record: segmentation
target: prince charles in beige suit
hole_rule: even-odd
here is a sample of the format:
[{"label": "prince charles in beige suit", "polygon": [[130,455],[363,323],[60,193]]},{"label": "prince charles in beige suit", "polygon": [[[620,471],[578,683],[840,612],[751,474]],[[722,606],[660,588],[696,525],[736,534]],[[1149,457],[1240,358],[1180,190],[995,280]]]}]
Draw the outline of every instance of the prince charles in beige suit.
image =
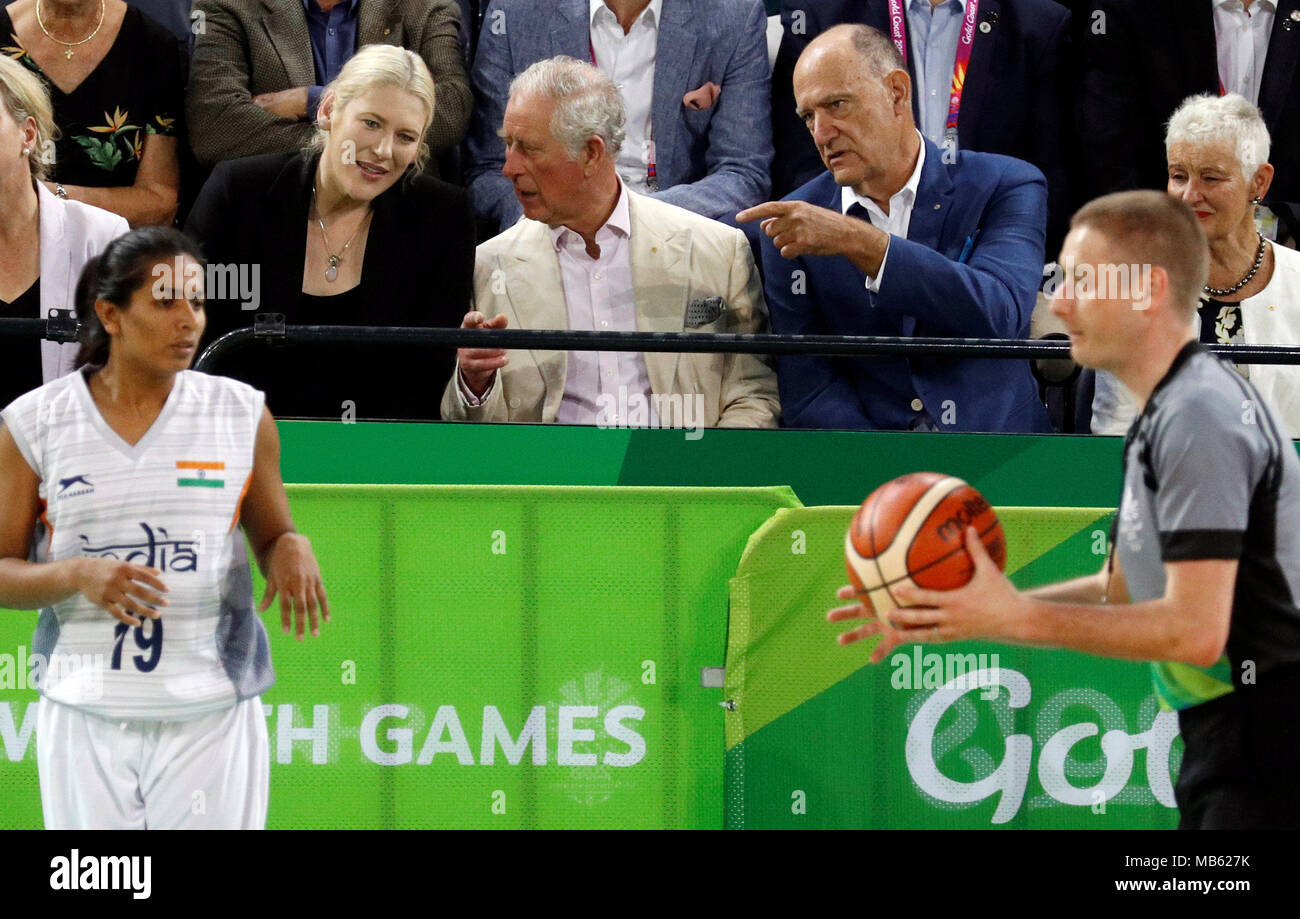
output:
[{"label": "prince charles in beige suit", "polygon": [[[505,175],[510,178],[525,215],[514,227],[477,248],[475,275],[475,309],[466,316],[463,327],[613,331],[752,333],[766,330],[767,314],[750,247],[741,231],[625,189],[613,166],[623,135],[622,99],[616,87],[596,69],[571,59],[557,58],[534,65],[515,79],[501,132],[506,146]],[[565,422],[637,426],[637,403],[659,408],[647,423],[663,426],[776,427],[780,415],[776,379],[769,362],[755,355],[528,351],[460,348],[456,372],[442,395],[442,419],[502,422]]]}]

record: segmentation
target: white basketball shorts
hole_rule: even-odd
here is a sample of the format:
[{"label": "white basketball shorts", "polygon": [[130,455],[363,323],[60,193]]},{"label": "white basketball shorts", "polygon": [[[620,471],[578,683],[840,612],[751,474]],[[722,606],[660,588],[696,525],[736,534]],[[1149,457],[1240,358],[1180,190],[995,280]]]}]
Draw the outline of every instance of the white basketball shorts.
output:
[{"label": "white basketball shorts", "polygon": [[36,728],[38,773],[46,829],[264,829],[266,820],[269,779],[269,741],[260,697],[245,700],[227,709],[189,721],[115,721],[85,713],[41,697]]}]

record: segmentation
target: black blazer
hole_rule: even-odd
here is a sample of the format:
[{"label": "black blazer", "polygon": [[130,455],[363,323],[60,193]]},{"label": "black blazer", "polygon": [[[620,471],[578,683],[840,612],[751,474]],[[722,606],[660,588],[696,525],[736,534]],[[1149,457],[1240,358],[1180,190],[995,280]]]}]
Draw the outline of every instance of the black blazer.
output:
[{"label": "black blazer", "polygon": [[[1219,94],[1219,86],[1212,0],[1098,0],[1093,18],[1104,15],[1097,29],[1088,29],[1085,47],[1085,72],[1078,111],[1089,197],[1127,188],[1165,189],[1168,181],[1164,137],[1168,118],[1187,96],[1199,93]],[[1300,0],[1279,0],[1259,94],[1259,105],[1271,136],[1270,161],[1276,170],[1268,201],[1300,202],[1300,82],[1296,64],[1300,56],[1300,23],[1290,16],[1300,9]]]},{"label": "black blazer", "polygon": [[[981,27],[975,36],[958,125],[958,138],[961,149],[1009,155],[1032,163],[1044,173],[1048,183],[1048,245],[1051,258],[1070,218],[1069,154],[1074,145],[1071,118],[1074,63],[1069,10],[1050,0],[981,0],[978,17]],[[863,23],[889,35],[889,0],[783,0],[781,16],[785,30],[772,79],[772,117],[776,153],[773,172],[774,193],[783,196],[826,170],[807,130],[795,114],[792,80],[795,64],[807,44],[829,27],[842,23]],[[919,128],[918,102],[913,94],[913,112]],[[909,70],[914,63],[909,33]],[[794,30],[796,13],[803,35]]]},{"label": "black blazer", "polygon": [[[327,324],[458,327],[471,305],[475,230],[465,190],[425,175],[405,177],[374,201],[360,284],[352,293],[305,303],[302,287],[310,203],[318,154],[293,153],[248,157],[219,163],[203,188],[186,224],[186,232],[200,244],[210,263],[239,266],[247,274],[256,265],[260,280],[256,310],[244,309],[236,291],[224,296],[209,283],[205,345],[231,329],[252,326],[255,312],[282,312],[289,324]],[[239,378],[266,391],[269,409],[278,416],[341,418],[346,400],[354,403],[358,418],[438,419],[441,394],[454,369],[455,349],[383,346],[270,346],[258,343],[221,361],[212,371]]]}]

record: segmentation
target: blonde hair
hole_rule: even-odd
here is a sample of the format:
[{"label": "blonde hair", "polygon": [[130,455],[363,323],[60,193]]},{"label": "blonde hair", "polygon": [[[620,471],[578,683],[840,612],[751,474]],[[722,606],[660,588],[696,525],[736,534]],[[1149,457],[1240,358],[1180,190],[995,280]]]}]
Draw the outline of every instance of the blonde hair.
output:
[{"label": "blonde hair", "polygon": [[0,53],[0,99],[9,114],[20,127],[30,117],[35,121],[37,133],[36,142],[27,155],[32,175],[39,180],[46,178],[54,149],[54,142],[60,134],[54,120],[52,104],[44,82],[15,59]]},{"label": "blonde hair", "polygon": [[[385,86],[396,86],[414,95],[423,103],[426,115],[414,164],[416,173],[423,170],[431,155],[425,137],[433,120],[436,98],[435,84],[428,68],[422,58],[412,51],[387,44],[369,44],[357,51],[341,70],[337,78],[326,87],[325,94],[332,94],[336,116],[351,101],[373,89]],[[315,151],[323,150],[328,137],[328,131],[318,127],[307,149]]]}]

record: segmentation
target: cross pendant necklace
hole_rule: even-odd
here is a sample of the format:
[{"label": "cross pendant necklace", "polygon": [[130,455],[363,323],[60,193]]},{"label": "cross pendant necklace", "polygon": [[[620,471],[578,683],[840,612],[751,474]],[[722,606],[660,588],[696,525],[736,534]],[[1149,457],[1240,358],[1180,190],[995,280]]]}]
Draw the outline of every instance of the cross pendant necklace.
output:
[{"label": "cross pendant necklace", "polygon": [[73,58],[75,48],[92,40],[99,32],[104,22],[106,7],[105,0],[101,0],[101,7],[98,21],[92,32],[84,38],[75,42],[66,42],[56,38],[49,32],[43,20],[40,5],[40,0],[37,0],[36,15],[38,25],[47,38],[64,47],[65,58],[69,61]]}]

